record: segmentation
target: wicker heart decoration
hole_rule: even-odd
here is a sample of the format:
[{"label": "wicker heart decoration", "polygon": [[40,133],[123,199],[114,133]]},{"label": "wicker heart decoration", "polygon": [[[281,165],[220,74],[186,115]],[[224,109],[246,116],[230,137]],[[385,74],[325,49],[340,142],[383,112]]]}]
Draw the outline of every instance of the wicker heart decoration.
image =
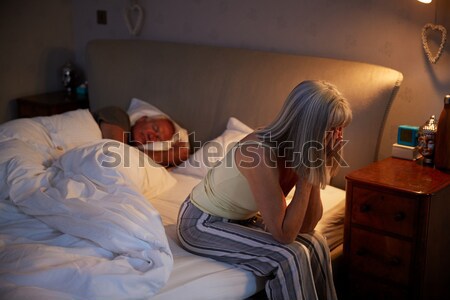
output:
[{"label": "wicker heart decoration", "polygon": [[[142,8],[142,7],[137,4],[134,4],[125,10],[125,18],[128,29],[131,34],[135,36],[139,33],[142,27],[144,19],[144,12]],[[137,15],[136,20],[133,25],[131,18],[135,14]]]},{"label": "wicker heart decoration", "polygon": [[[445,44],[446,42],[447,35],[447,31],[445,27],[441,25],[437,25],[429,23],[423,27],[422,32],[422,41],[425,52],[430,62],[434,64],[437,62],[441,55]],[[431,52],[428,43],[428,34],[432,31],[439,31],[441,35],[441,39],[439,48],[436,54],[434,56]]]}]

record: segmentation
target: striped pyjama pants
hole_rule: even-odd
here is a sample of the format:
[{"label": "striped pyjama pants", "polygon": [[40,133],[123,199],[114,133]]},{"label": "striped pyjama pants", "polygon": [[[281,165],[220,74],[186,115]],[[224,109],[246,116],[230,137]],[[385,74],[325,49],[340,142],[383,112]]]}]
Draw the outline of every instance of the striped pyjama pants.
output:
[{"label": "striped pyjama pants", "polygon": [[260,229],[227,219],[205,213],[192,204],[188,198],[181,206],[178,218],[177,233],[180,241],[185,249],[195,254],[231,264],[238,268],[249,271],[258,276],[267,278],[265,289],[268,299],[283,299],[288,300],[301,299],[305,300],[326,299],[332,300],[337,299],[332,277],[331,263],[328,246],[322,236],[316,232],[309,234],[299,234],[294,242],[290,244],[282,244],[273,239],[271,234]]}]

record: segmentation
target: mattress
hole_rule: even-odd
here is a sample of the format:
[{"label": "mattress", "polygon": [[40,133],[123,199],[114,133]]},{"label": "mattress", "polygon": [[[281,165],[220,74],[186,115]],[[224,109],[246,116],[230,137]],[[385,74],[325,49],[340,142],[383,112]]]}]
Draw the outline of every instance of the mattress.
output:
[{"label": "mattress", "polygon": [[[192,254],[181,248],[176,235],[176,225],[178,210],[181,204],[186,198],[194,186],[200,182],[200,178],[171,172],[177,181],[176,187],[168,190],[157,197],[149,199],[152,204],[160,213],[174,258],[174,265],[173,270],[165,287],[151,299],[163,300],[176,299],[183,295],[183,299],[243,299],[251,296],[264,288],[265,279],[256,277],[252,273],[232,267],[234,266]],[[321,190],[321,196],[324,208],[324,214],[316,229],[322,232],[327,240],[330,249],[335,249],[342,243],[343,235],[343,224],[345,197],[345,191],[328,185],[325,190]],[[293,194],[293,190],[287,197],[287,202]]]}]

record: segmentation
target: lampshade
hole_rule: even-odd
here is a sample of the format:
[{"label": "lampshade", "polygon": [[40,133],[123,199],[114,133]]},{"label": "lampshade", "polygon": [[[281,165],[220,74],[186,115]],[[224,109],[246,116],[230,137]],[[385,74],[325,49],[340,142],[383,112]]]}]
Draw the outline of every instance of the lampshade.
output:
[{"label": "lampshade", "polygon": [[416,0],[423,3],[427,3],[427,4],[432,2],[432,0]]}]

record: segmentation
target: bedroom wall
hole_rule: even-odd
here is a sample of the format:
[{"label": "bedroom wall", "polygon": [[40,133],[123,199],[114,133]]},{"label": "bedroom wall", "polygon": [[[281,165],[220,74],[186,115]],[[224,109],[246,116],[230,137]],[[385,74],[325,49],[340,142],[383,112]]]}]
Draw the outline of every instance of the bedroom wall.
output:
[{"label": "bedroom wall", "polygon": [[[390,111],[384,133],[381,156],[390,156],[390,145],[395,141],[397,126],[401,124],[421,125],[431,114],[440,114],[443,95],[450,92],[450,40],[436,65],[430,64],[425,57],[421,42],[421,30],[424,24],[435,21],[436,0],[427,5],[411,0],[244,0],[135,0],[144,7],[146,18],[140,36],[134,37],[128,33],[124,20],[124,10],[133,0],[1,0],[0,5],[0,47],[2,54],[0,60],[0,122],[15,118],[13,99],[20,96],[60,89],[58,68],[74,54],[77,65],[84,68],[84,49],[89,40],[97,38],[151,39],[248,48],[353,60],[377,64],[393,68],[402,72],[405,78],[397,98]],[[450,0],[438,0],[437,23],[442,23],[450,32]],[[96,25],[96,10],[106,10],[108,24]],[[433,37],[431,48],[436,49],[436,41]]]},{"label": "bedroom wall", "polygon": [[62,88],[59,69],[67,60],[74,58],[72,11],[72,5],[71,0],[47,0],[43,1],[27,0],[0,0],[0,7],[0,123],[7,121],[17,116],[15,99],[19,97],[58,90]]},{"label": "bedroom wall", "polygon": [[[74,8],[75,43],[78,63],[83,64],[84,58],[84,47],[89,40],[96,38],[152,39],[248,48],[328,57],[366,62],[391,67],[404,73],[404,81],[397,98],[390,111],[384,132],[381,150],[381,157],[390,156],[391,145],[396,139],[397,126],[401,124],[420,125],[432,114],[439,115],[443,105],[443,96],[450,91],[450,41],[448,41],[445,50],[437,64],[430,64],[424,54],[421,42],[421,30],[425,23],[435,22],[436,0],[432,4],[426,5],[413,0],[248,0],[140,0],[136,1],[145,9],[145,22],[139,37],[129,35],[124,18],[124,8],[133,1],[111,0],[78,0],[73,2]],[[450,32],[450,0],[438,0],[437,23],[443,23]],[[96,12],[98,9],[108,11],[108,25],[95,25]],[[437,48],[436,39],[431,38],[431,46],[433,50]]]}]

